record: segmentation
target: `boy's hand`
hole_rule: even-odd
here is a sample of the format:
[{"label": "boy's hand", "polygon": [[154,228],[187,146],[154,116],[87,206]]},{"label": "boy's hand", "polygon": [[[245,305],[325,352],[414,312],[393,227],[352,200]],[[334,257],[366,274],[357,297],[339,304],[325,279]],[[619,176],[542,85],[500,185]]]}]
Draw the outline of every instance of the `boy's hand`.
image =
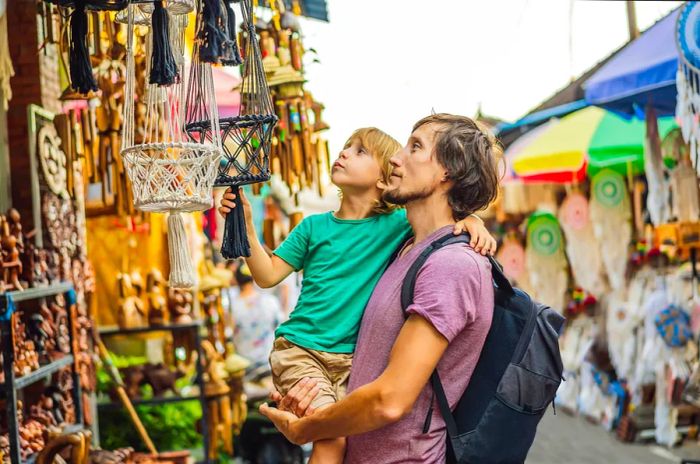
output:
[{"label": "boy's hand", "polygon": [[458,235],[465,232],[469,233],[471,238],[470,245],[477,252],[485,256],[488,254],[493,255],[495,254],[497,247],[497,243],[495,239],[484,226],[483,222],[479,217],[469,216],[468,217],[456,223],[453,231],[455,235]]},{"label": "boy's hand", "polygon": [[291,412],[298,417],[302,417],[309,416],[315,412],[314,408],[309,405],[318,394],[320,390],[315,379],[304,378],[291,388],[284,397],[278,391],[273,391],[270,395],[270,399],[276,403],[279,410]]},{"label": "boy's hand", "polygon": [[[224,219],[236,206],[235,202],[236,196],[232,191],[232,187],[228,187],[223,196],[218,210]],[[243,190],[241,188],[239,191],[241,195],[241,202],[243,206],[246,224],[253,224],[251,206]]]}]

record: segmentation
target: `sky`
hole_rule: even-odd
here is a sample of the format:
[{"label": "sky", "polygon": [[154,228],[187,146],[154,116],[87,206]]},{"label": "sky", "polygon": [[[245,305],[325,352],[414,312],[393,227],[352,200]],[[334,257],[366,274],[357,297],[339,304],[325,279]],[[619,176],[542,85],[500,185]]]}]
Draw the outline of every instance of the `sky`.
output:
[{"label": "sky", "polygon": [[[377,126],[404,143],[414,122],[433,111],[455,113],[473,116],[480,105],[483,113],[511,121],[520,117],[626,42],[628,37],[625,1],[516,0],[328,0],[330,23],[302,20],[305,48],[316,50],[319,63],[313,63],[312,52],[306,55],[306,88],[327,107],[323,117],[332,128],[327,133],[333,157],[341,148],[347,137],[358,127]],[[681,3],[677,1],[637,1],[636,8],[639,29],[644,30]]]}]

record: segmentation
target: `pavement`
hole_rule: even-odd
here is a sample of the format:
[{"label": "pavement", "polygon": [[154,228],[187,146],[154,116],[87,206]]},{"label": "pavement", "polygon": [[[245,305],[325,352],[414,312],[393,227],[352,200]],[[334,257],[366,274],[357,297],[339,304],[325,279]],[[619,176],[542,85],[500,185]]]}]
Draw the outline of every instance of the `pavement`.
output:
[{"label": "pavement", "polygon": [[700,443],[692,440],[685,440],[682,446],[671,449],[653,444],[632,444],[619,442],[612,433],[607,431],[601,426],[592,424],[580,417],[576,417],[560,412],[554,415],[550,407],[539,426],[535,442],[528,455],[527,464],[663,464],[680,463],[685,459],[694,459],[700,464]]}]

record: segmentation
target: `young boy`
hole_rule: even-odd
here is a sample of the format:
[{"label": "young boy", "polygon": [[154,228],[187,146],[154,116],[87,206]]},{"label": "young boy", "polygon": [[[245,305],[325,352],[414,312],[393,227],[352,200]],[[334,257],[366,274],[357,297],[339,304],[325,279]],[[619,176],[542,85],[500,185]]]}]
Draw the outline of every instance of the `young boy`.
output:
[{"label": "young boy", "polygon": [[[246,261],[257,284],[262,287],[273,287],[292,272],[303,270],[302,291],[289,319],[278,328],[270,362],[275,387],[282,395],[304,378],[318,379],[318,394],[312,402],[310,410],[322,408],[336,402],[344,396],[360,324],[366,303],[396,248],[408,238],[412,231],[404,211],[384,201],[381,196],[391,174],[390,159],[402,146],[393,138],[376,128],[362,128],[352,134],[332,168],[331,181],[341,190],[341,204],[338,211],[308,216],[296,227],[270,258],[257,238],[248,201],[242,196],[251,255]],[[470,217],[455,225],[455,234],[466,230],[472,235],[472,246],[483,254],[495,252],[495,242],[479,218]],[[344,439],[315,442],[310,463],[342,462],[344,454]],[[220,212],[225,216],[234,206],[235,195],[228,190],[221,202]]]}]

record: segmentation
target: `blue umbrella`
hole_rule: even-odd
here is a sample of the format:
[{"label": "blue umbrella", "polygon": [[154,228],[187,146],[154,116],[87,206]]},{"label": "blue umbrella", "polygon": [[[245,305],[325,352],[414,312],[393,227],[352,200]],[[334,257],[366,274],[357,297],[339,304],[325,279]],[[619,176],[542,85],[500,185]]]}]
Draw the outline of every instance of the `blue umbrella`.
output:
[{"label": "blue umbrella", "polygon": [[627,117],[636,116],[643,117],[646,104],[652,104],[659,116],[667,116],[675,113],[677,91],[676,86],[676,73],[678,69],[678,53],[675,41],[675,29],[680,9],[676,9],[644,32],[636,39],[623,48],[584,83],[585,99],[589,104],[599,106]]}]

